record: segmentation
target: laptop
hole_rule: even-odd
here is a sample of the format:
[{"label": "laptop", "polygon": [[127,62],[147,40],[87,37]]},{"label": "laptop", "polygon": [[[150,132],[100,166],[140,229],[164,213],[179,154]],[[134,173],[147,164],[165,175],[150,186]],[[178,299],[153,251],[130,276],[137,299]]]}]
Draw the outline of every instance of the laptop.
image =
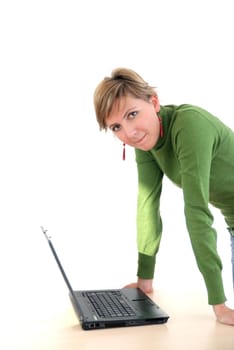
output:
[{"label": "laptop", "polygon": [[66,284],[68,289],[70,299],[76,315],[83,329],[86,330],[102,329],[115,327],[138,326],[143,325],[162,324],[167,322],[170,316],[160,308],[157,304],[138,288],[131,288],[96,290],[73,290],[73,289],[64,270],[50,237],[47,234],[47,230],[41,226],[41,229],[44,234]]}]

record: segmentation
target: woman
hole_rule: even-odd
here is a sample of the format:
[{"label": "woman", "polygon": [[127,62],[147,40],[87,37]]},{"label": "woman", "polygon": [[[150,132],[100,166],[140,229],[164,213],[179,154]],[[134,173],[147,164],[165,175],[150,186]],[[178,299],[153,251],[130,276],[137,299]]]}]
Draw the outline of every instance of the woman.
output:
[{"label": "woman", "polygon": [[209,203],[220,209],[229,228],[232,243],[234,247],[234,135],[233,131],[208,112],[201,108],[186,104],[178,106],[173,105],[161,106],[155,89],[147,84],[137,73],[132,70],[124,68],[117,68],[96,87],[94,94],[94,103],[97,120],[101,130],[110,129],[123,143],[134,147],[138,172],[137,242],[138,246],[138,282],[128,285],[140,288],[147,293],[152,292],[155,263],[155,258],[159,248],[162,231],[162,224],[160,214],[160,196],[162,188],[162,180],[164,174],[183,190],[186,223],[198,267],[203,276],[206,285],[208,296],[208,303],[212,306],[218,321],[225,324],[234,325],[234,310],[227,307],[225,303],[226,299],[221,275],[222,263],[217,251],[217,235],[213,226],[213,217],[209,207]]}]

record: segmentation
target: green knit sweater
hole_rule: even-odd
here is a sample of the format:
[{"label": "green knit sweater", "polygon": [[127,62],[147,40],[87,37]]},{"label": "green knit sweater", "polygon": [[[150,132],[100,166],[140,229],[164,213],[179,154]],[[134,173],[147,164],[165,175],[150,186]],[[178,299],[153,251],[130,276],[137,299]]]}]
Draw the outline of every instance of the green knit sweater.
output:
[{"label": "green knit sweater", "polygon": [[179,106],[169,105],[161,107],[159,115],[162,119],[164,135],[153,149],[147,152],[135,149],[138,174],[138,184],[137,237],[139,257],[137,275],[142,278],[150,279],[154,277],[155,257],[159,248],[162,231],[162,223],[160,213],[160,198],[162,187],[162,180],[164,174],[183,190],[185,219],[198,267],[202,274],[207,288],[209,304],[213,305],[223,303],[226,299],[221,274],[222,264],[216,248],[217,238],[216,230],[212,227],[213,219],[209,204],[220,209],[228,226],[234,227],[234,135],[233,131],[208,112],[198,107],[190,105],[183,105]]}]

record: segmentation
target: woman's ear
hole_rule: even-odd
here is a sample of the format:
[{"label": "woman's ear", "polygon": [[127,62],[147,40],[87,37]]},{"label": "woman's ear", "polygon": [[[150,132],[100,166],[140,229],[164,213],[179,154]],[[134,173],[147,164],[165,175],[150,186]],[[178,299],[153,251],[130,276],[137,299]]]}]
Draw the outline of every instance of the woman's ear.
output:
[{"label": "woman's ear", "polygon": [[159,100],[157,95],[152,95],[150,100],[152,103],[155,109],[155,110],[157,114],[160,110],[160,105]]}]

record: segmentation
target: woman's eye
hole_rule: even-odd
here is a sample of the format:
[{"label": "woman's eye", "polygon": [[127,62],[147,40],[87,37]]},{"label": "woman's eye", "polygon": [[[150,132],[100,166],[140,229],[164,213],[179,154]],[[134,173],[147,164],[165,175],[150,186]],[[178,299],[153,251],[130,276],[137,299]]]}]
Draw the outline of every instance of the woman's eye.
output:
[{"label": "woman's eye", "polygon": [[114,125],[111,127],[111,129],[113,132],[118,132],[120,130],[121,126],[118,124]]},{"label": "woman's eye", "polygon": [[136,117],[137,113],[138,112],[134,111],[128,114],[128,119],[134,119]]}]

